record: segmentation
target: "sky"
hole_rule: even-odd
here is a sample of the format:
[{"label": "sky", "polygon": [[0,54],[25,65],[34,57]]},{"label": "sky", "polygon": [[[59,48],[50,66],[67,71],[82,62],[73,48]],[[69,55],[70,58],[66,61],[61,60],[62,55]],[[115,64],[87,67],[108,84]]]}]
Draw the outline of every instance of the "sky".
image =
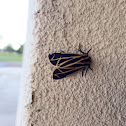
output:
[{"label": "sky", "polygon": [[6,45],[11,44],[14,49],[18,49],[20,46],[20,45],[25,43],[26,39],[27,22],[28,8],[28,0],[0,0],[0,49],[4,48]]}]

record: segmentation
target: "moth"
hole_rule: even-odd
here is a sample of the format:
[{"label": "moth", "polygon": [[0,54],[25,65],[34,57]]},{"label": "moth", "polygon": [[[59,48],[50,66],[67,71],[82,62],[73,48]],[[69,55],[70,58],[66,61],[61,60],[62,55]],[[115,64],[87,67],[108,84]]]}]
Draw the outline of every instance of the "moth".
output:
[{"label": "moth", "polygon": [[56,66],[56,68],[53,73],[53,79],[60,79],[66,77],[66,76],[75,72],[81,69],[82,69],[82,76],[83,78],[83,73],[85,69],[86,71],[85,76],[89,68],[90,69],[92,70],[90,66],[91,64],[91,59],[88,55],[91,49],[86,53],[83,52],[80,47],[80,43],[79,46],[79,47],[78,51],[79,51],[83,54],[69,53],[64,53],[63,51],[60,53],[55,53],[49,54],[49,59],[51,63],[55,66]]}]

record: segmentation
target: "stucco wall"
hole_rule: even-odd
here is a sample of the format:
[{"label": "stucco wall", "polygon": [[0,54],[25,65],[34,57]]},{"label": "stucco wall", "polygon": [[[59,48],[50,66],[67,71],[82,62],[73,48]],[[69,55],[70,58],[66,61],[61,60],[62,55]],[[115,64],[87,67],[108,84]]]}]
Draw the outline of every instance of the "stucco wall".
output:
[{"label": "stucco wall", "polygon": [[[22,108],[20,114],[20,126],[122,126],[126,125],[126,54],[126,0],[34,0],[30,0],[30,5],[27,41],[25,46],[24,75],[24,80],[23,82],[25,90],[23,97]],[[83,51],[87,52],[91,47],[92,49],[89,54],[93,61],[91,66],[93,70],[93,72],[89,70],[86,77],[82,77],[80,71],[65,78],[60,80],[52,80],[52,73],[55,68],[49,61],[48,57],[49,53],[64,51],[65,52],[79,53],[78,48],[79,43],[82,45]]]}]

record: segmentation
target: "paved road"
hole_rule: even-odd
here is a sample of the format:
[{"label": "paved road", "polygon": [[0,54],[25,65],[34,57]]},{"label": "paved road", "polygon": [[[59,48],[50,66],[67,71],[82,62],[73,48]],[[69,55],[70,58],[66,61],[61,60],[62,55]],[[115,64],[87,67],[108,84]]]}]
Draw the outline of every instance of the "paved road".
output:
[{"label": "paved road", "polygon": [[9,64],[6,66],[7,63],[6,62],[3,66],[1,65],[4,64],[0,62],[0,66],[1,66],[3,67],[0,67],[0,126],[15,126],[16,117],[17,103],[19,92],[20,83],[21,75],[21,69],[22,71],[21,67],[13,67],[10,65],[9,67]]},{"label": "paved road", "polygon": [[0,67],[21,67],[21,63],[15,62],[10,62],[4,61],[0,61]]}]

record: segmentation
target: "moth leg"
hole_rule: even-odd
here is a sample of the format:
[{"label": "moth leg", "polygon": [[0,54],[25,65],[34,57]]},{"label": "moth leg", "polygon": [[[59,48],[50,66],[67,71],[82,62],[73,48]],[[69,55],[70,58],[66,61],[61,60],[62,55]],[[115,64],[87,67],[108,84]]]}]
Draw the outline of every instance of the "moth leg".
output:
[{"label": "moth leg", "polygon": [[86,76],[88,69],[92,70],[93,72],[92,67],[91,69],[89,65],[86,70],[85,75]]},{"label": "moth leg", "polygon": [[88,68],[93,71],[93,70],[90,66],[89,64]]},{"label": "moth leg", "polygon": [[91,66],[87,67],[85,74],[85,78],[88,70],[89,69],[93,71],[92,68],[89,67]]},{"label": "moth leg", "polygon": [[93,71],[93,69],[89,67],[89,69]]},{"label": "moth leg", "polygon": [[82,71],[82,78],[83,76],[84,70],[87,68],[83,68]]},{"label": "moth leg", "polygon": [[78,51],[79,51],[84,54],[83,50],[82,52],[80,45],[81,46],[79,42],[79,47]]},{"label": "moth leg", "polygon": [[88,70],[88,66],[85,73],[85,78]]},{"label": "moth leg", "polygon": [[60,53],[64,53],[65,52],[61,50]]}]

